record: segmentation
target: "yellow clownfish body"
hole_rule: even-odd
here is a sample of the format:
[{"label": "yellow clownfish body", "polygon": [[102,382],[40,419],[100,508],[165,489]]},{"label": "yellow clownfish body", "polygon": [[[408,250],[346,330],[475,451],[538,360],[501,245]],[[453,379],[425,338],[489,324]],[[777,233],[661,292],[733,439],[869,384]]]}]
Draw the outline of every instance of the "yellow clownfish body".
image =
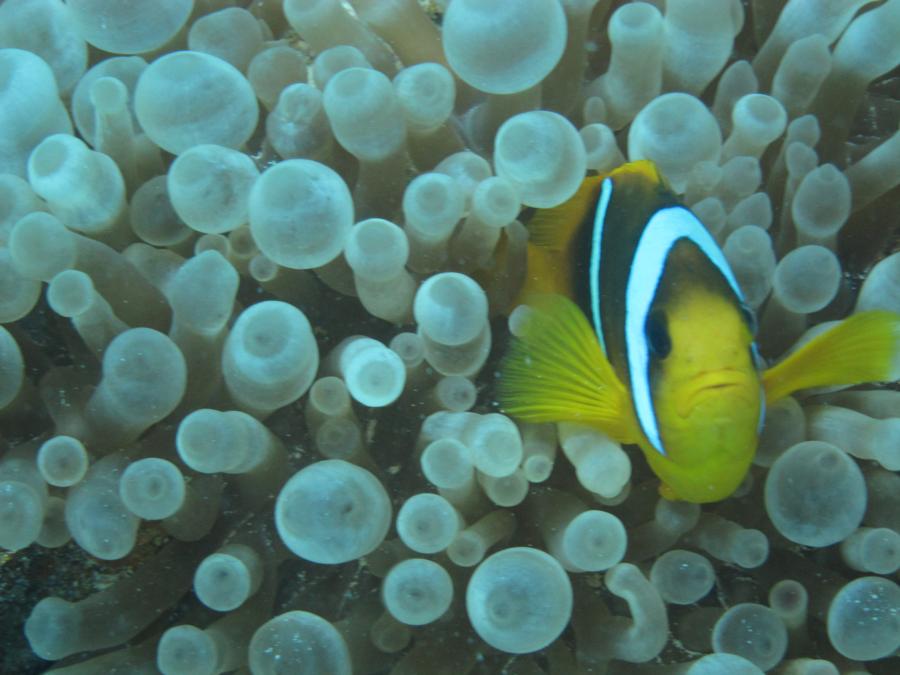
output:
[{"label": "yellow clownfish body", "polygon": [[672,194],[651,162],[639,161],[621,166],[607,176],[588,176],[575,196],[559,207],[538,211],[529,223],[528,275],[520,300],[534,308],[519,335],[513,340],[501,367],[498,392],[503,409],[522,420],[538,422],[574,421],[595,426],[622,443],[638,443],[655,474],[661,479],[663,496],[701,503],[720,500],[730,495],[744,478],[755,452],[766,405],[800,388],[894,378],[900,317],[887,311],[862,313],[815,339],[779,365],[763,373],[754,340],[755,322],[724,256],[702,223]]}]

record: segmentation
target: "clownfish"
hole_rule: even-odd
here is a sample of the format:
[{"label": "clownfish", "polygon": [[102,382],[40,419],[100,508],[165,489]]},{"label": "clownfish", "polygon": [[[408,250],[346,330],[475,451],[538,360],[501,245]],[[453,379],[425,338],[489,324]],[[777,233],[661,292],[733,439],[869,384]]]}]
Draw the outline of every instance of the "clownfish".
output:
[{"label": "clownfish", "polygon": [[638,445],[661,483],[660,492],[666,498],[699,503],[718,501],[732,494],[746,475],[755,452],[766,406],[800,389],[896,379],[900,373],[900,315],[881,310],[859,313],[821,334],[771,368],[765,369],[755,343],[756,322],[724,254],[701,221],[677,199],[651,161],[630,162],[603,176],[588,176],[573,197],[557,207],[537,211],[528,223],[527,279],[518,300],[531,307],[500,365],[497,393],[501,409],[520,420],[532,422],[572,421],[593,426],[621,443]]}]

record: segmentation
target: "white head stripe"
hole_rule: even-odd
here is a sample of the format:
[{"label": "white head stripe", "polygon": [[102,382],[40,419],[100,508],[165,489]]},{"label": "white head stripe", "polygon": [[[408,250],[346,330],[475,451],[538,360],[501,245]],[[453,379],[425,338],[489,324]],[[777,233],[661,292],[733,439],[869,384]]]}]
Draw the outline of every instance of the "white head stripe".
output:
[{"label": "white head stripe", "polygon": [[600,296],[599,277],[602,239],[606,218],[606,214],[612,193],[613,183],[609,177],[602,182],[601,192],[595,213],[589,271],[590,297],[593,325],[598,339],[605,352],[605,344],[603,334],[599,300]]},{"label": "white head stripe", "polygon": [[649,352],[645,332],[645,323],[664,271],[669,252],[679,239],[687,239],[694,243],[722,274],[741,303],[743,296],[723,254],[713,238],[695,215],[685,207],[677,206],[658,210],[650,219],[637,245],[626,287],[625,338],[627,346],[628,364],[633,399],[638,420],[648,440],[659,453],[665,454],[653,406],[649,377]]},{"label": "white head stripe", "polygon": [[[760,386],[760,409],[757,430],[757,435],[761,434],[766,415],[766,404],[765,389]],[[750,347],[753,365],[760,373],[764,368],[763,361],[759,353],[756,341],[752,342]]]}]

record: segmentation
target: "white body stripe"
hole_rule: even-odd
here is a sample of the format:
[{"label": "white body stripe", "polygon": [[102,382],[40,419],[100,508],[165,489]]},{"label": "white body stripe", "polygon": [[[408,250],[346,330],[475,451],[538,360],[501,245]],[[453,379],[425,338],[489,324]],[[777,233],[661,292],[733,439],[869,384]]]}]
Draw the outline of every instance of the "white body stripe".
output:
[{"label": "white body stripe", "polygon": [[625,338],[627,346],[628,364],[633,399],[639,423],[647,438],[658,452],[665,454],[654,410],[649,378],[649,352],[645,331],[645,324],[672,247],[679,239],[688,239],[700,249],[722,274],[741,303],[743,296],[726,260],[716,242],[696,216],[685,207],[677,206],[658,210],[650,219],[637,245],[627,281],[625,305]]},{"label": "white body stripe", "polygon": [[601,193],[599,198],[594,221],[589,273],[591,308],[594,329],[602,348],[606,351],[600,309],[599,273],[601,261],[601,249],[603,233],[606,220],[606,216],[613,189],[613,181],[607,177],[602,183]]},{"label": "white body stripe", "polygon": [[760,387],[760,394],[759,398],[760,400],[759,415],[757,427],[757,437],[761,434],[765,420],[766,412],[766,402],[765,389],[762,387]]}]

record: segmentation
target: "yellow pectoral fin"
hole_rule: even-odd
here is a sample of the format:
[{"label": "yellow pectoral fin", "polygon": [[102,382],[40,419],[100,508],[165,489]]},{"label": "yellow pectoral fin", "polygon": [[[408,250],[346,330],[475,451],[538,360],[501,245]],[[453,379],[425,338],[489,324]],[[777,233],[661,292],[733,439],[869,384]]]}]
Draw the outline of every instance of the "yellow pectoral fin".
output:
[{"label": "yellow pectoral fin", "polygon": [[630,397],[605,356],[587,319],[572,301],[560,295],[545,295],[528,298],[532,313],[527,319],[520,337],[514,338],[501,366],[498,384],[498,395],[502,408],[511,415],[528,422],[549,422],[572,421],[595,426],[621,442],[633,442],[637,439],[636,425],[630,404]]},{"label": "yellow pectoral fin", "polygon": [[853,315],[837,326],[814,338],[810,342],[764,373],[762,378],[767,400],[770,404],[798,390],[814,387],[858,384],[866,382],[892,381],[900,377],[900,315],[888,311],[874,310]]}]

